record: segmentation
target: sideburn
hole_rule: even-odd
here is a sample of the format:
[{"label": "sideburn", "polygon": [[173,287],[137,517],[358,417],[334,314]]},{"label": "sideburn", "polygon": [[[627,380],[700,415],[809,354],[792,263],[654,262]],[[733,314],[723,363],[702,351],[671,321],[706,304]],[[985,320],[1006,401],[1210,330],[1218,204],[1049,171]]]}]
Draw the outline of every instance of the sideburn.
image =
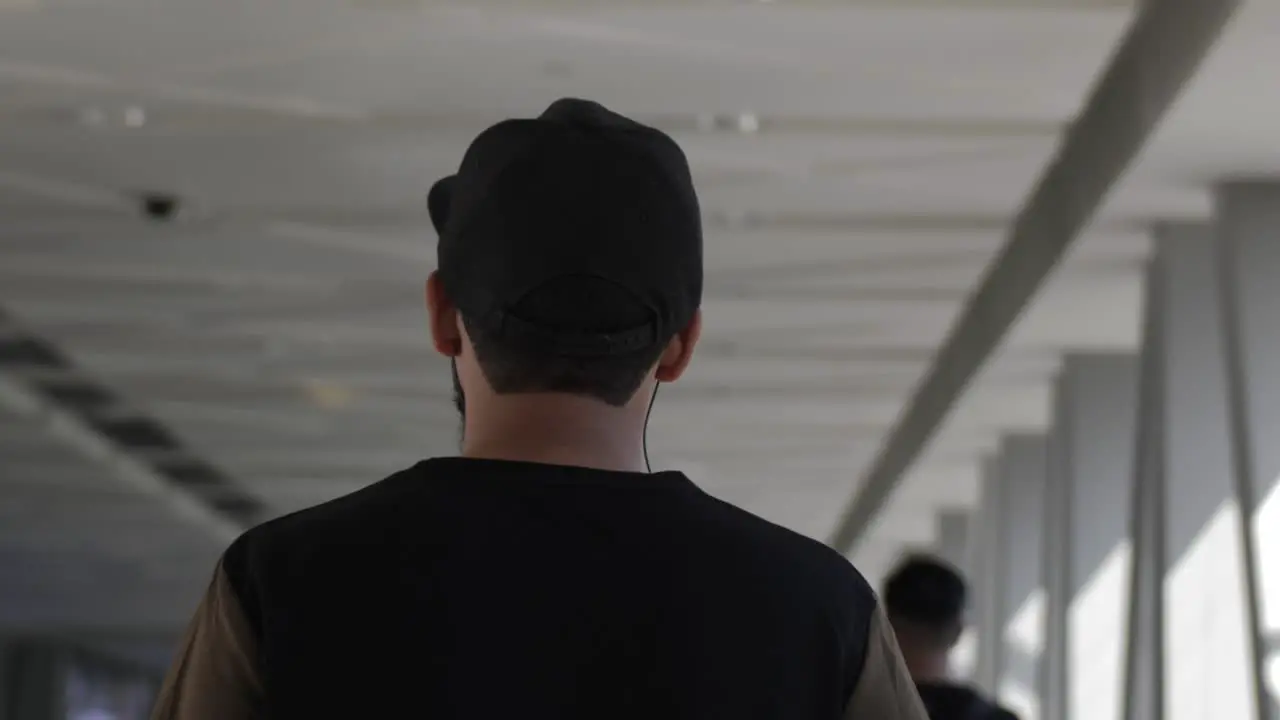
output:
[{"label": "sideburn", "polygon": [[453,385],[453,403],[460,416],[459,431],[459,442],[460,448],[465,439],[465,420],[466,416],[465,407],[465,397],[457,370],[456,360],[451,360],[451,373]]}]

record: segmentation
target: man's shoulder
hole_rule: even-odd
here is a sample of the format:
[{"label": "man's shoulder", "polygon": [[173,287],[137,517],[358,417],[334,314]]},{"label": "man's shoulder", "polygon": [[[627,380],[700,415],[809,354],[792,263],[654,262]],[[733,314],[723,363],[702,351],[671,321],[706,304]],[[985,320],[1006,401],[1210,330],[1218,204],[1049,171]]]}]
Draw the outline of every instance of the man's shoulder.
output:
[{"label": "man's shoulder", "polygon": [[363,536],[383,526],[386,516],[400,506],[400,496],[412,485],[404,481],[422,473],[420,463],[343,496],[269,520],[243,533],[224,553],[224,565],[234,581],[249,571],[251,566],[262,566],[273,556],[303,551],[313,553],[329,545],[349,545],[361,542]]},{"label": "man's shoulder", "polygon": [[424,475],[426,463],[421,462],[345,494],[324,502],[286,514],[255,527],[249,532],[264,535],[287,535],[299,532],[305,532],[313,527],[366,521],[369,515],[394,507],[399,497],[414,490],[416,485],[405,480]]},{"label": "man's shoulder", "polygon": [[771,559],[770,565],[778,570],[820,585],[827,592],[836,592],[845,599],[852,600],[874,601],[874,591],[858,570],[841,554],[825,544],[805,535],[774,523],[726,502],[707,496],[708,516],[722,530],[724,537],[736,546],[758,558]]}]

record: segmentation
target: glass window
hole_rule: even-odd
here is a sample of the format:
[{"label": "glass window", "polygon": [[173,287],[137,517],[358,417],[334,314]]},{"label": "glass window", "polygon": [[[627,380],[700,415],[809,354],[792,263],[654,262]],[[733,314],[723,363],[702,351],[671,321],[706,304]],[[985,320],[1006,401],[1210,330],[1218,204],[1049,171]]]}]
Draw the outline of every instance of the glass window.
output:
[{"label": "glass window", "polygon": [[1241,556],[1239,540],[1239,512],[1234,502],[1228,501],[1217,510],[1183,555],[1174,562],[1165,580],[1165,709],[1168,720],[1219,720],[1223,718],[1255,718],[1251,697]]},{"label": "glass window", "polygon": [[1260,618],[1267,655],[1264,661],[1265,681],[1274,702],[1280,706],[1280,478],[1276,478],[1266,496],[1262,498],[1254,517],[1253,528],[1256,545],[1256,559],[1261,599]]},{"label": "glass window", "polygon": [[1013,712],[1022,720],[1039,720],[1038,665],[1044,642],[1045,607],[1046,599],[1042,588],[1035,588],[1013,615],[1004,632],[1005,650],[1005,665],[1002,671],[998,689],[999,701]]},{"label": "glass window", "polygon": [[1123,704],[1121,682],[1123,676],[1129,592],[1130,542],[1126,540],[1118,544],[1107,556],[1094,574],[1075,596],[1068,609],[1069,710],[1072,720],[1120,720]]}]

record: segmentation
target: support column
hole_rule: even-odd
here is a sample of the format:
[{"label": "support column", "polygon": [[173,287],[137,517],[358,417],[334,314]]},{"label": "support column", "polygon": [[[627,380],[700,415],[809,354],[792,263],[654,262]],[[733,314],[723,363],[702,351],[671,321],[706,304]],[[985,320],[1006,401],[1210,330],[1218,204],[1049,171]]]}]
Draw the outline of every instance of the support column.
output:
[{"label": "support column", "polygon": [[1123,639],[1127,605],[1130,546],[1127,535],[1135,439],[1138,390],[1137,359],[1130,355],[1086,355],[1067,358],[1065,374],[1071,393],[1071,503],[1068,553],[1069,557],[1067,651],[1067,717],[1082,717],[1094,720],[1119,720],[1122,706],[1122,687],[1119,682],[1123,660]]},{"label": "support column", "polygon": [[1159,275],[1162,322],[1159,351],[1165,436],[1162,443],[1166,506],[1165,531],[1168,567],[1165,574],[1164,720],[1200,720],[1204,718],[1258,719],[1257,665],[1250,642],[1248,589],[1237,482],[1233,480],[1227,373],[1223,350],[1222,312],[1216,267],[1213,228],[1200,225],[1175,225],[1158,230],[1155,269]]},{"label": "support column", "polygon": [[1044,596],[1041,587],[1043,554],[1045,493],[1047,481],[1047,438],[1036,435],[1018,435],[1006,438],[1001,445],[1001,472],[1006,501],[1003,521],[1005,542],[1001,550],[1007,569],[1004,580],[1004,598],[1000,623],[1000,639],[1003,645],[1003,662],[998,679],[998,698],[1025,720],[1033,720],[1040,715],[1041,699],[1038,692],[1037,674],[1043,641]]},{"label": "support column", "polygon": [[[938,535],[935,550],[936,555],[956,567],[971,587],[975,576],[973,564],[973,548],[976,538],[976,528],[980,527],[980,523],[974,522],[974,517],[969,511],[957,510],[948,510],[937,513]],[[975,671],[976,657],[976,635],[971,624],[965,630],[952,655],[952,672],[958,679],[971,680]],[[965,618],[967,622],[974,620],[971,614]]]},{"label": "support column", "polygon": [[943,511],[938,514],[938,532],[937,555],[954,566],[967,576],[969,572],[968,561],[968,549],[970,542],[970,516],[967,512],[957,510],[953,511]]},{"label": "support column", "polygon": [[1001,523],[1005,501],[999,464],[994,459],[986,458],[982,466],[982,506],[974,539],[974,574],[970,583],[973,595],[974,626],[977,632],[977,658],[973,679],[976,685],[991,694],[995,693],[1003,655],[1003,629],[1001,621],[1005,567],[1002,549],[1004,544]]},{"label": "support column", "polygon": [[1129,527],[1132,549],[1126,646],[1122,679],[1124,691],[1123,720],[1163,720],[1164,682],[1164,632],[1163,574],[1166,566],[1164,518],[1167,512],[1164,494],[1163,442],[1165,435],[1162,406],[1163,384],[1161,360],[1163,309],[1161,277],[1154,267],[1149,266],[1145,280],[1140,383]]},{"label": "support column", "polygon": [[1118,678],[1122,664],[1122,630],[1125,620],[1129,547],[1126,540],[1137,395],[1137,366],[1131,355],[1069,355],[1059,380],[1056,415],[1058,444],[1052,502],[1045,510],[1053,519],[1054,540],[1047,555],[1052,584],[1048,584],[1049,630],[1053,639],[1048,717],[1110,720],[1120,715],[1122,699]]},{"label": "support column", "polygon": [[1280,181],[1228,183],[1218,188],[1216,214],[1219,279],[1232,446],[1232,471],[1236,495],[1245,522],[1241,525],[1251,657],[1254,662],[1253,689],[1263,720],[1280,719],[1280,686],[1268,685],[1268,674],[1280,685],[1280,489],[1280,372],[1280,254]]},{"label": "support column", "polygon": [[1070,576],[1068,547],[1071,522],[1070,516],[1072,491],[1070,485],[1074,476],[1071,470],[1071,444],[1068,405],[1064,400],[1069,391],[1065,375],[1060,375],[1056,383],[1052,430],[1047,444],[1047,483],[1041,515],[1044,525],[1044,540],[1041,582],[1045,595],[1044,644],[1038,675],[1039,694],[1042,699],[1041,720],[1068,720],[1066,713],[1067,675],[1067,601]]}]

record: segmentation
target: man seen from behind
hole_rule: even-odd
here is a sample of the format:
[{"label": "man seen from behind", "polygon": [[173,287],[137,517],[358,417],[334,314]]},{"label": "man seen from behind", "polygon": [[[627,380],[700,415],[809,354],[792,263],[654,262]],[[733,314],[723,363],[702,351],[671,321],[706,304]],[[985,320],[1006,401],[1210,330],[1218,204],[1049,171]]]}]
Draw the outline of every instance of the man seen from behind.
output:
[{"label": "man seen from behind", "polygon": [[246,533],[225,552],[161,693],[154,716],[159,720],[240,720],[246,718],[512,718],[925,720],[924,712],[873,592],[844,558],[819,544],[713,499],[678,472],[649,472],[644,441],[646,422],[658,386],[681,378],[699,341],[703,276],[701,216],[685,156],[671,137],[588,102],[564,99],[535,119],[509,120],[486,130],[468,148],[458,172],[433,186],[427,204],[439,237],[437,268],[425,285],[433,347],[451,361],[465,433],[460,456],[425,460],[347,497],[267,523]]},{"label": "man seen from behind", "polygon": [[964,580],[957,571],[942,561],[920,555],[906,559],[887,579],[883,595],[889,618],[909,670],[932,720],[1018,720],[1012,713],[991,703],[973,688],[953,679],[950,672],[950,656],[962,633],[968,593]]}]

